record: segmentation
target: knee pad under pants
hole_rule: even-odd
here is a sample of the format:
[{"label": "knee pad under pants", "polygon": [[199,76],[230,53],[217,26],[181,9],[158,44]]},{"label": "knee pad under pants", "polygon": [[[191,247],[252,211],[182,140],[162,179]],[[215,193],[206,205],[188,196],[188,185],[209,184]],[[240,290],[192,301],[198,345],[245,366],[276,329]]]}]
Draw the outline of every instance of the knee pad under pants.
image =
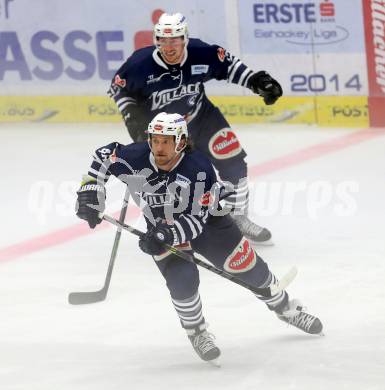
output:
[{"label": "knee pad under pants", "polygon": [[183,300],[191,297],[197,292],[199,285],[199,273],[196,265],[171,254],[170,256],[160,261],[155,261],[158,267],[166,281],[167,286],[173,299]]}]

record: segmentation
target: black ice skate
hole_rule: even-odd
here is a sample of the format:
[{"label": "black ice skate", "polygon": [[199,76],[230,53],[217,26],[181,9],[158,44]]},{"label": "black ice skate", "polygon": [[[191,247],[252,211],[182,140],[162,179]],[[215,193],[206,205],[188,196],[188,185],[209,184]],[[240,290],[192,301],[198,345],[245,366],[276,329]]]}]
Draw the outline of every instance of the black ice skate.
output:
[{"label": "black ice skate", "polygon": [[217,363],[216,360],[220,355],[220,349],[215,345],[214,340],[214,336],[206,331],[208,324],[204,323],[192,329],[186,329],[187,334],[190,341],[194,349],[201,359],[205,361],[210,362]]},{"label": "black ice skate", "polygon": [[323,335],[322,330],[323,326],[320,320],[316,317],[310,314],[304,312],[301,303],[297,300],[291,300],[284,309],[280,312],[276,312],[278,318],[285,322],[298,328],[305,332],[310,334],[314,334]]},{"label": "black ice skate", "polygon": [[272,245],[271,236],[272,238],[271,232],[267,229],[258,225],[253,222],[245,215],[233,215],[233,219],[244,236],[250,241],[255,244]]}]

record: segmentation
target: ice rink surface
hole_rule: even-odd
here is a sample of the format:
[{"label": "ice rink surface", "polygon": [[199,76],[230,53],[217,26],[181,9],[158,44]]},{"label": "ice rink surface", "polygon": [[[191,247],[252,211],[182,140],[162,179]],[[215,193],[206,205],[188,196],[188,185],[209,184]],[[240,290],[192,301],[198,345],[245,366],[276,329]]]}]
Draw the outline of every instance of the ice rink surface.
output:
[{"label": "ice rink surface", "polygon": [[[0,125],[2,178],[0,196],[1,213],[0,262],[0,390],[37,390],[210,389],[385,390],[385,179],[385,131],[373,132],[361,129],[335,129],[295,126],[234,126],[247,152],[251,178],[252,208],[257,222],[272,230],[275,246],[258,248],[258,252],[268,263],[277,276],[283,275],[293,264],[299,268],[299,274],[288,290],[291,296],[301,299],[310,312],[321,317],[326,337],[310,336],[282,323],[247,291],[205,270],[201,270],[201,294],[206,318],[222,352],[220,369],[199,360],[180,326],[162,278],[151,258],[139,251],[136,238],[124,232],[109,293],[106,302],[79,307],[67,304],[68,292],[99,289],[103,284],[114,236],[114,228],[107,226],[91,233],[74,215],[75,190],[88,167],[93,150],[112,141],[126,142],[126,135],[121,125],[72,125],[29,124],[25,125]],[[124,186],[112,181],[107,193],[108,213],[119,211]],[[127,222],[142,227],[131,212]]]}]

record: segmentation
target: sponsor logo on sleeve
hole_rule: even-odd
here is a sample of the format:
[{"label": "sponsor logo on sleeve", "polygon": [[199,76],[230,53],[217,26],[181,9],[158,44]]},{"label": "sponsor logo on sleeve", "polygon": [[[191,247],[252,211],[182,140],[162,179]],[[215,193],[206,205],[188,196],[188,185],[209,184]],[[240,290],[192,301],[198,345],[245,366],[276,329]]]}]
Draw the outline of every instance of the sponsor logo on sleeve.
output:
[{"label": "sponsor logo on sleeve", "polygon": [[208,192],[204,193],[200,199],[199,198],[199,202],[198,200],[199,205],[204,206],[211,206],[213,204],[214,200],[214,198],[210,192],[209,190]]},{"label": "sponsor logo on sleeve", "polygon": [[217,49],[217,54],[220,61],[223,62],[225,58],[225,51],[224,49],[220,47],[220,48]]},{"label": "sponsor logo on sleeve", "polygon": [[116,161],[116,157],[117,159],[116,154],[116,150],[115,148],[109,158],[109,160],[113,163],[117,162]]},{"label": "sponsor logo on sleeve", "polygon": [[121,78],[118,74],[116,76],[115,75],[114,84],[122,88],[126,87],[126,81],[125,79],[121,79]]},{"label": "sponsor logo on sleeve", "polygon": [[225,271],[232,273],[237,273],[246,272],[250,270],[255,266],[256,262],[256,255],[248,240],[243,237],[239,244],[236,247],[233,252],[229,255],[224,264]]},{"label": "sponsor logo on sleeve", "polygon": [[212,155],[217,159],[225,159],[233,157],[239,154],[242,150],[241,145],[235,133],[230,129],[222,129],[213,135],[209,141],[209,149]]}]

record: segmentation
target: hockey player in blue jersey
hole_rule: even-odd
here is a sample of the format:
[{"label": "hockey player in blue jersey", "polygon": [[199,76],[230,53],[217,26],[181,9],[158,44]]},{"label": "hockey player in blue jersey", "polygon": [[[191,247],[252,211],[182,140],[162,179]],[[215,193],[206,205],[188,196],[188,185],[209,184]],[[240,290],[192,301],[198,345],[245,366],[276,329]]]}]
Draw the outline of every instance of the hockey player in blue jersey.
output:
[{"label": "hockey player in blue jersey", "polygon": [[266,104],[273,104],[282,94],[281,86],[265,71],[254,72],[238,59],[217,45],[210,45],[198,39],[188,38],[187,24],[183,15],[178,13],[173,15],[163,14],[154,28],[154,46],[137,50],[127,60],[116,73],[108,93],[114,100],[123,116],[127,128],[133,140],[137,142],[146,139],[145,130],[149,121],[158,113],[162,111],[172,113],[176,112],[184,116],[188,124],[190,136],[196,148],[208,156],[219,173],[220,179],[231,184],[235,191],[226,200],[228,206],[233,208],[233,217],[241,231],[248,239],[258,243],[270,243],[271,235],[270,231],[255,224],[247,217],[248,205],[248,192],[246,155],[236,135],[218,108],[211,103],[205,94],[204,83],[212,79],[223,80],[245,87],[262,96]]},{"label": "hockey player in blue jersey", "polygon": [[[215,201],[218,185],[215,172],[208,158],[198,151],[192,150],[188,143],[187,125],[184,119],[178,114],[159,113],[148,126],[148,142],[135,143],[124,146],[115,142],[98,149],[87,175],[84,179],[78,192],[77,216],[88,221],[92,229],[100,222],[106,195],[104,184],[112,174],[127,184],[134,199],[143,210],[148,229],[146,235],[139,240],[139,247],[146,253],[152,255],[167,284],[172,301],[181,323],[198,355],[205,361],[214,360],[221,354],[208,330],[202,310],[202,304],[199,292],[199,273],[196,265],[181,259],[163,248],[164,244],[176,246],[181,250],[198,252],[219,269],[235,274],[240,279],[257,287],[267,287],[276,281],[268,266],[257,254],[229,215],[219,215],[209,208]],[[269,298],[258,296],[280,319],[310,334],[321,334],[322,325],[319,319],[303,311],[301,304],[295,300],[290,300],[286,291],[281,291]]]}]

